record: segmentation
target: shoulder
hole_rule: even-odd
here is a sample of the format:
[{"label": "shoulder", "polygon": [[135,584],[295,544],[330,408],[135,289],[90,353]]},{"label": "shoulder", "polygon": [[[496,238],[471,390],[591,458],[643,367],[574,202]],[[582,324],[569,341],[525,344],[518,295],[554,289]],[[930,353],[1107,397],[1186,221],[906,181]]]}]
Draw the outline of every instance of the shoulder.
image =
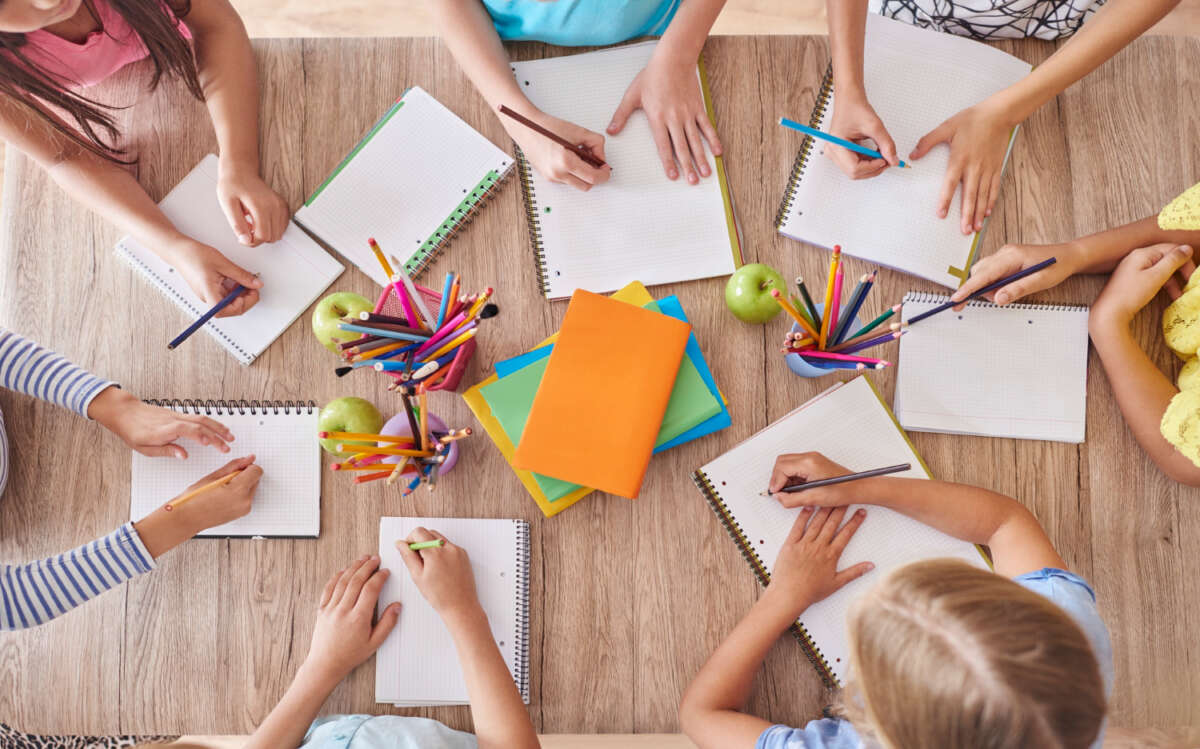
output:
[{"label": "shoulder", "polygon": [[478,749],[474,735],[451,729],[434,719],[394,716],[338,715],[317,719],[310,728],[302,747],[329,749],[433,749]]},{"label": "shoulder", "polygon": [[1077,574],[1062,569],[1045,568],[1014,577],[1018,584],[1043,596],[1061,608],[1078,624],[1093,647],[1107,688],[1111,691],[1113,676],[1113,654],[1108,630],[1100,614],[1095,592],[1089,583]]},{"label": "shoulder", "polygon": [[802,728],[794,728],[784,725],[774,725],[764,731],[758,738],[754,749],[857,749],[863,745],[860,738],[849,721],[826,718],[811,721]]}]

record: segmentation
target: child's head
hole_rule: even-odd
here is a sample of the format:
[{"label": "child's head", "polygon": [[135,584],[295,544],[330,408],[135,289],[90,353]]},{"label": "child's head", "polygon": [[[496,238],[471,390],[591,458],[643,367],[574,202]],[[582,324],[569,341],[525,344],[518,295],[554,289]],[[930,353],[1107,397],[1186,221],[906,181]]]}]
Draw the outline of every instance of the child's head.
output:
[{"label": "child's head", "polygon": [[914,747],[975,747],[997,749],[1039,747],[1088,748],[1099,734],[1106,709],[1105,691],[1096,658],[1083,632],[1064,611],[1046,598],[1003,577],[956,560],[934,560],[910,564],[889,575],[853,605],[848,622],[854,675],[843,708],[859,729],[891,749]]}]

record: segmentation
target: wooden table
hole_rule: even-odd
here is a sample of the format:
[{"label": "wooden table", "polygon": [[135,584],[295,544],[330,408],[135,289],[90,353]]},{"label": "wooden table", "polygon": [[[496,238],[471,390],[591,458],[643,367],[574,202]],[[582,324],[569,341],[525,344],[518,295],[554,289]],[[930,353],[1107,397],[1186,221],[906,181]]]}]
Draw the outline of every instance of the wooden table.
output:
[{"label": "wooden table", "polygon": [[[687,681],[758,596],[757,584],[689,480],[689,473],[830,384],[790,376],[775,352],[787,322],[752,328],[734,320],[721,302],[724,278],[655,289],[680,297],[734,414],[732,428],[654,458],[639,501],[596,495],[545,521],[484,435],[464,443],[467,467],[404,501],[378,484],[358,489],[325,472],[320,540],[193,540],[160,560],[159,569],[40,629],[0,637],[0,719],[30,731],[239,733],[252,729],[276,703],[308,649],[316,597],[325,579],[354,555],[374,551],[380,515],[519,517],[532,521],[532,705],[533,724],[542,732],[668,732],[677,730],[677,704]],[[1130,726],[1200,723],[1200,556],[1185,553],[1185,542],[1200,537],[1200,492],[1175,486],[1148,462],[1125,426],[1097,358],[1089,367],[1088,441],[1082,445],[916,434],[912,437],[937,477],[977,483],[1018,497],[1038,515],[1071,568],[1093,582],[1113,636],[1117,675],[1112,720]],[[204,334],[168,356],[160,344],[185,324],[180,314],[111,254],[119,231],[66,198],[38,167],[10,149],[5,177],[0,323],[35,338],[142,396],[314,400],[361,394],[387,410],[398,408],[377,377],[333,378],[333,361],[301,319],[251,367],[242,367]],[[1030,118],[1019,137],[984,252],[1007,242],[1059,241],[1150,215],[1200,175],[1200,120],[1188,92],[1200,87],[1196,39],[1145,38]],[[296,207],[406,86],[418,83],[504,149],[512,145],[441,43],[430,39],[256,41],[260,69],[264,176]],[[705,52],[747,256],[795,274],[823,276],[826,254],[779,236],[772,223],[798,141],[773,123],[781,115],[806,116],[829,54],[821,37],[726,37],[710,39]],[[62,410],[5,392],[0,397],[13,439],[14,476],[0,505],[0,559],[18,561],[49,555],[106,532],[128,519],[130,453],[114,437]],[[465,382],[482,380],[494,360],[524,351],[557,328],[566,305],[546,303],[537,290],[515,181],[463,232],[428,277],[458,269],[472,286],[495,285],[502,316],[485,333]],[[120,117],[140,159],[139,178],[157,199],[215,145],[205,111],[175,87],[165,87]],[[816,715],[828,698],[794,640],[782,638],[757,679],[749,711],[794,725]],[[325,712],[388,712],[373,700],[373,663],[366,664],[334,691]],[[1161,300],[1135,322],[1161,367],[1177,367],[1156,333]],[[1103,281],[1080,277],[1040,299],[1087,304]],[[912,277],[884,271],[875,300],[933,287]],[[142,95],[137,69],[104,89],[105,99],[127,103]],[[456,424],[474,423],[460,398],[441,393],[432,406]],[[351,266],[333,289],[377,293],[367,277]],[[1053,45],[1024,42],[1005,46],[1035,64],[1053,52]],[[459,728],[470,725],[467,708],[417,710]],[[547,54],[540,45],[513,48],[521,59]],[[894,374],[875,377],[890,402]],[[850,259],[852,276],[867,267]]]}]

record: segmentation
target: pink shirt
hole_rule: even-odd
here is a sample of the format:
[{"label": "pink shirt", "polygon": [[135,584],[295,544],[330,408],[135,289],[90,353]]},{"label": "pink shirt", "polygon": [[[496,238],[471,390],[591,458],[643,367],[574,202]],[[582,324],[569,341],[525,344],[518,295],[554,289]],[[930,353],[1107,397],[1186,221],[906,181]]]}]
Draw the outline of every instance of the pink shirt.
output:
[{"label": "pink shirt", "polygon": [[[32,31],[26,35],[27,43],[21,50],[26,57],[72,88],[88,87],[101,82],[126,65],[146,58],[149,53],[144,43],[131,26],[104,0],[95,0],[94,5],[102,27],[88,34],[82,43],[73,42],[43,30]],[[192,38],[190,31],[183,21],[177,20],[178,29],[187,40]]]}]

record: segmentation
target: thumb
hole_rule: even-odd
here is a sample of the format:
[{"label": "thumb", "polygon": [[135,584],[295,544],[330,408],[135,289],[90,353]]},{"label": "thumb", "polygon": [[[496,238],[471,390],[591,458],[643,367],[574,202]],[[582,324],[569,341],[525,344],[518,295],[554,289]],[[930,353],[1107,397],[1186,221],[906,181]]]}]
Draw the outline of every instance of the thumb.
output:
[{"label": "thumb", "polygon": [[950,137],[950,130],[945,122],[936,128],[928,133],[920,139],[911,153],[909,159],[916,160],[921,158],[925,155],[936,145],[948,141]]},{"label": "thumb", "polygon": [[387,607],[376,623],[369,639],[369,645],[373,651],[378,649],[383,643],[396,625],[401,608],[400,602],[394,602]]},{"label": "thumb", "polygon": [[615,135],[619,133],[624,127],[631,114],[638,108],[639,102],[639,94],[632,85],[627,90],[614,114],[612,119],[607,129],[608,134]]},{"label": "thumb", "polygon": [[870,561],[859,563],[836,573],[834,577],[834,582],[838,589],[855,580],[861,577],[874,569],[875,565]]},{"label": "thumb", "polygon": [[1175,247],[1163,250],[1159,256],[1146,266],[1145,270],[1153,273],[1156,278],[1161,277],[1163,283],[1180,267],[1191,257],[1192,251],[1190,246],[1180,245]]},{"label": "thumb", "polygon": [[246,211],[240,200],[236,196],[232,196],[222,202],[222,208],[230,225],[240,242],[244,245],[249,245],[252,241],[252,230],[246,218]]},{"label": "thumb", "polygon": [[255,275],[237,265],[230,261],[222,255],[223,263],[219,264],[217,270],[223,275],[248,289],[258,289],[262,287],[262,281]]},{"label": "thumb", "polygon": [[423,559],[419,553],[409,548],[409,542],[404,539],[395,540],[395,547],[400,553],[401,557],[411,576],[415,579],[423,571]]},{"label": "thumb", "polygon": [[878,149],[890,166],[899,166],[899,159],[897,156],[895,145],[893,140],[883,123],[879,122],[867,135],[874,140]]}]

